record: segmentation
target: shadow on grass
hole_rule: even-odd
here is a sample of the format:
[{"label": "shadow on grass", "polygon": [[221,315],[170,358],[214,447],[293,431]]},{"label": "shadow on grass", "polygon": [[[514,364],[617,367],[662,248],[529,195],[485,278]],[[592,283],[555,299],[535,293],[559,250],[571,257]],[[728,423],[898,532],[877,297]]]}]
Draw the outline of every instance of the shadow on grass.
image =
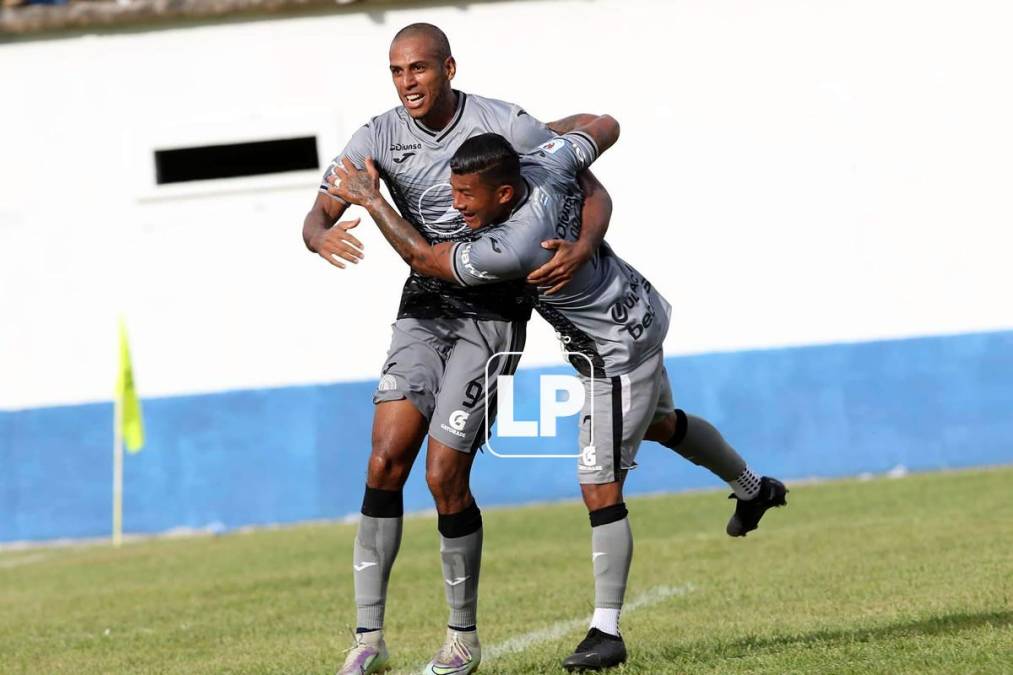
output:
[{"label": "shadow on grass", "polygon": [[972,630],[985,626],[1004,628],[1013,627],[1013,610],[996,610],[987,612],[969,613],[955,613],[917,620],[908,620],[866,628],[838,630],[829,629],[791,635],[766,637],[753,637],[715,644],[711,642],[675,645],[659,650],[659,656],[685,658],[687,652],[730,658],[760,653],[769,653],[797,647],[832,647],[840,645],[881,641],[899,638],[950,635]]}]

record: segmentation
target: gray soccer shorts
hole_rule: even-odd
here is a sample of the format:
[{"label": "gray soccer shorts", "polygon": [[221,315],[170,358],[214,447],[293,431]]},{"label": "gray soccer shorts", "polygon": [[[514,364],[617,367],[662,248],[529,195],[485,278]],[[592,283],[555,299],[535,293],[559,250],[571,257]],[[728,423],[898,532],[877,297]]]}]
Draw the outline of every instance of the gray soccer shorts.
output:
[{"label": "gray soccer shorts", "polygon": [[489,398],[489,423],[495,420],[497,376],[514,374],[520,356],[492,356],[500,352],[521,352],[525,345],[526,321],[511,322],[469,319],[406,319],[398,319],[392,326],[393,334],[390,347],[373,400],[375,404],[387,401],[408,399],[429,422],[429,435],[453,449],[467,453],[473,452],[486,441],[486,366],[488,362]]},{"label": "gray soccer shorts", "polygon": [[635,458],[644,434],[652,423],[673,412],[674,406],[671,388],[663,360],[663,353],[660,351],[630,373],[618,376],[590,378],[580,375],[585,391],[585,399],[580,418],[579,446],[581,453],[578,463],[578,479],[581,484],[603,484],[618,480],[617,470],[627,470],[636,467]]}]

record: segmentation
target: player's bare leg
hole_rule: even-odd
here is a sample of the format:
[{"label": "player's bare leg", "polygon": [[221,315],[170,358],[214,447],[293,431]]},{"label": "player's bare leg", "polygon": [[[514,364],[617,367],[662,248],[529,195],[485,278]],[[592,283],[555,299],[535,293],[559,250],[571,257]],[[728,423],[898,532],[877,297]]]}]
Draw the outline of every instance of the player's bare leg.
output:
[{"label": "player's bare leg", "polygon": [[428,421],[409,400],[384,401],[376,405],[372,435],[372,445],[361,517],[355,542],[353,563],[357,617],[356,642],[338,673],[344,675],[384,672],[387,668],[388,655],[382,632],[388,581],[401,541],[403,509],[402,490],[426,433]]},{"label": "player's bare leg", "polygon": [[583,500],[588,509],[592,528],[592,555],[595,584],[595,609],[588,635],[563,662],[564,668],[571,671],[598,670],[618,665],[626,660],[627,654],[624,642],[619,631],[619,620],[632,558],[633,540],[622,492],[622,487],[627,471],[622,471],[620,480],[602,484],[581,484]]},{"label": "player's bare leg", "polygon": [[752,471],[742,457],[725,440],[718,430],[706,420],[677,409],[651,424],[645,435],[645,439],[659,442],[694,463],[707,469],[729,484],[734,493],[729,497],[736,499],[736,510],[727,525],[726,532],[731,536],[743,536],[755,529],[767,509],[786,505],[785,495],[789,492],[778,479],[759,475]]},{"label": "player's bare leg", "polygon": [[481,650],[476,628],[478,592],[483,535],[481,514],[470,490],[470,473],[476,452],[467,453],[456,450],[430,436],[428,444],[426,464],[426,478],[437,508],[446,598],[449,608],[448,630],[445,642],[429,664],[426,672],[437,673],[453,672],[463,675],[476,671],[481,659]]},{"label": "player's bare leg", "polygon": [[372,431],[371,452],[367,473],[367,487],[392,491],[402,490],[424,440],[428,425],[428,421],[409,400],[396,400],[383,402],[376,404]]},{"label": "player's bare leg", "polygon": [[475,456],[475,452],[467,453],[456,450],[431,437],[428,441],[426,463],[426,479],[438,512],[441,516],[459,513],[474,505],[475,501],[470,490],[470,475]]}]

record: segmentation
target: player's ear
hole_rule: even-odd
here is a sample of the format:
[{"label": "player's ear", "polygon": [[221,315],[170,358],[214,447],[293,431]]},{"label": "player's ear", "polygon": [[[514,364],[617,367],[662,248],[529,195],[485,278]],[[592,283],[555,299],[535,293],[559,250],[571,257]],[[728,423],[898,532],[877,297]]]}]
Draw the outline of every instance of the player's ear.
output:
[{"label": "player's ear", "polygon": [[509,203],[514,197],[515,193],[514,186],[507,184],[499,186],[496,190],[496,200],[498,204],[503,205]]},{"label": "player's ear", "polygon": [[449,56],[445,59],[444,63],[445,73],[446,71],[448,80],[452,80],[456,73],[456,62],[453,56]]}]

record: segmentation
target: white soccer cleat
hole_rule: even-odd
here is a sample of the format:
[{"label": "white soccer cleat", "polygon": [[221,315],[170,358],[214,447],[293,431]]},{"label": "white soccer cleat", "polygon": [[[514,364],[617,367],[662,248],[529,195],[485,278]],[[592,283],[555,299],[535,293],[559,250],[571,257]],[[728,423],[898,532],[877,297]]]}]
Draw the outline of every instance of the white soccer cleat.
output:
[{"label": "white soccer cleat", "polygon": [[466,675],[476,672],[481,661],[481,649],[476,629],[472,631],[458,631],[448,628],[446,640],[444,644],[423,671],[424,675]]},{"label": "white soccer cleat", "polygon": [[342,667],[337,671],[337,675],[368,675],[385,672],[390,669],[388,665],[389,655],[383,637],[383,630],[355,634],[355,645],[348,650],[348,654]]}]

